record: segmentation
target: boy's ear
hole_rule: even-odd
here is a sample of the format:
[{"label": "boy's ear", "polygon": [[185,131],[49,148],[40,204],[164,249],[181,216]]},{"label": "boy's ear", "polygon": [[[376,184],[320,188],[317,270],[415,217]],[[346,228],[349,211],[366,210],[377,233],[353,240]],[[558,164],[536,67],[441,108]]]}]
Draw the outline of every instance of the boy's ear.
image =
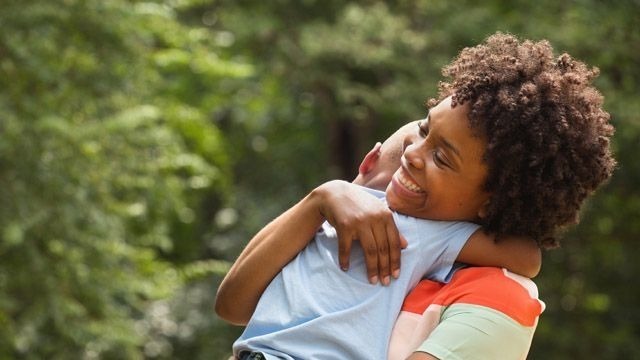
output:
[{"label": "boy's ear", "polygon": [[366,154],[359,167],[359,175],[365,175],[370,172],[374,168],[378,161],[380,156],[381,143],[377,142],[371,150]]},{"label": "boy's ear", "polygon": [[490,199],[487,199],[482,205],[478,211],[478,216],[480,219],[484,219],[486,217],[487,213],[487,208],[490,202]]}]

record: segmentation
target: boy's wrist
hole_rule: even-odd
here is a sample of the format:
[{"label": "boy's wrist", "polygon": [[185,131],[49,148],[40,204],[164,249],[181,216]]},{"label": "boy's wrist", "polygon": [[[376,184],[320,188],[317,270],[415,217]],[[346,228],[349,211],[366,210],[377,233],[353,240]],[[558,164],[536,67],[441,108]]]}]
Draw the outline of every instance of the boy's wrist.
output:
[{"label": "boy's wrist", "polygon": [[321,217],[322,221],[326,219],[324,206],[326,202],[326,200],[330,193],[329,186],[328,182],[320,185],[311,191],[306,198],[307,201],[312,209],[314,217],[315,216]]},{"label": "boy's wrist", "polygon": [[308,196],[308,198],[315,212],[318,216],[322,217],[322,220],[326,220],[328,215],[326,207],[329,201],[329,197],[335,194],[335,188],[346,182],[339,180],[331,180],[320,185],[313,190],[311,192]]}]

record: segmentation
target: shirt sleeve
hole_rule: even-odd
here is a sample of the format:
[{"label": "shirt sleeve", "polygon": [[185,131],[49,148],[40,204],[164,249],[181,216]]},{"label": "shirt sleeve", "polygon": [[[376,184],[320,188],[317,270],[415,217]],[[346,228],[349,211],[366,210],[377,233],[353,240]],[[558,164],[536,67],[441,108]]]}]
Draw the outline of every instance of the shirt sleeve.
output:
[{"label": "shirt sleeve", "polygon": [[500,312],[483,306],[468,304],[454,304],[443,311],[442,320],[429,336],[416,351],[428,353],[442,360],[456,359],[473,360],[485,360],[495,359],[514,360],[525,359],[532,340],[535,328],[522,325]]},{"label": "shirt sleeve", "polygon": [[437,235],[436,242],[442,242],[442,252],[435,261],[433,267],[434,270],[428,273],[426,278],[443,283],[449,283],[454,272],[454,265],[461,250],[473,233],[481,227],[476,224],[464,222],[440,222],[442,227],[444,223],[444,230]]}]

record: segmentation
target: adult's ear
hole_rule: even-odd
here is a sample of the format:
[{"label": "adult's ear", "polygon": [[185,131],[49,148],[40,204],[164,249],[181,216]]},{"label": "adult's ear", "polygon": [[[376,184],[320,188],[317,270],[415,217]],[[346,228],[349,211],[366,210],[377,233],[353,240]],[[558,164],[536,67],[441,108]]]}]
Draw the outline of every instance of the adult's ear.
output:
[{"label": "adult's ear", "polygon": [[366,154],[359,167],[359,174],[364,175],[368,174],[376,165],[380,157],[381,142],[377,142],[371,150]]}]

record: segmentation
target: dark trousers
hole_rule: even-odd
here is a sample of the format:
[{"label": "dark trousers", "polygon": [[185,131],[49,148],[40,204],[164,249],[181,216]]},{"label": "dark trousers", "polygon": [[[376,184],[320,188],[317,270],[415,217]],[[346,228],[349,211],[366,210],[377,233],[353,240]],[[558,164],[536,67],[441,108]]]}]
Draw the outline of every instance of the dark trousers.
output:
[{"label": "dark trousers", "polygon": [[241,353],[239,357],[240,360],[265,360],[265,359],[264,355],[260,352],[252,352],[246,351],[242,353]]}]

